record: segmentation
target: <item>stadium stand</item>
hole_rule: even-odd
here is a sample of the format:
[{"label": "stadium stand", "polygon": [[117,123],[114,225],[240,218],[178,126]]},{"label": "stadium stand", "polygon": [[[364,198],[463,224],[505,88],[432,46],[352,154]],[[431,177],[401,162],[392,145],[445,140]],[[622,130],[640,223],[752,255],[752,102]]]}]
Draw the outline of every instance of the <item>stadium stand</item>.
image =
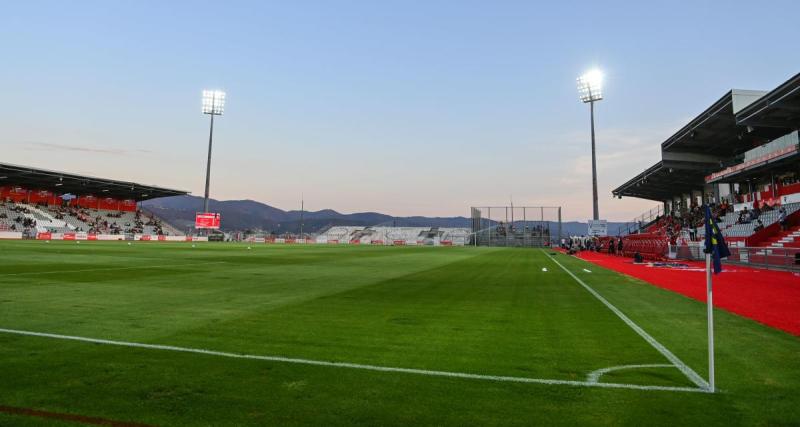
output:
[{"label": "stadium stand", "polygon": [[[731,90],[661,144],[661,160],[611,192],[614,197],[636,197],[660,202],[659,214],[655,219],[637,222],[637,228],[624,238],[625,254],[638,253],[651,258],[666,257],[676,245],[698,247],[704,238],[702,205],[707,204],[715,209],[713,213],[731,246],[752,254],[770,254],[764,249],[791,247],[776,245],[794,244],[796,236],[780,228],[779,219],[783,214],[788,222],[795,225],[800,209],[800,73],[771,91]],[[792,254],[786,252],[780,262],[782,266]],[[738,261],[751,262],[752,256],[741,256]],[[696,254],[696,250],[676,253]]]},{"label": "stadium stand", "polygon": [[110,180],[0,163],[0,231],[22,232],[21,237],[63,238],[75,238],[76,234],[88,239],[98,235],[132,237],[137,235],[170,236],[181,236],[180,231],[152,214],[137,209],[137,202],[151,198],[188,194],[181,191],[120,181]]},{"label": "stadium stand", "polygon": [[353,244],[400,245],[468,245],[470,233],[468,228],[418,227],[397,227],[375,226],[364,227],[352,226],[334,226],[321,232],[316,240],[317,243],[342,244],[346,243]]}]

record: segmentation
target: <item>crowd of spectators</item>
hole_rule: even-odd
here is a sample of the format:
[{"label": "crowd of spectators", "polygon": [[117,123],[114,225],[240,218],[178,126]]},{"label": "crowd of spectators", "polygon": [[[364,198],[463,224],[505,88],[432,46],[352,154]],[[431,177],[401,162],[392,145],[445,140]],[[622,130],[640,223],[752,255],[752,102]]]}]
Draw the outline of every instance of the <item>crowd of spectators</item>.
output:
[{"label": "crowd of spectators", "polygon": [[596,236],[573,236],[561,240],[561,248],[565,250],[570,254],[575,254],[582,251],[606,252],[612,255],[622,255],[624,246],[623,238],[621,236],[606,238],[600,238]]},{"label": "crowd of spectators", "polygon": [[[645,232],[659,235],[663,235],[667,237],[671,244],[675,244],[681,235],[681,231],[686,230],[691,240],[698,240],[699,236],[698,229],[704,228],[705,222],[705,210],[700,206],[694,205],[690,208],[678,212],[674,211],[669,214],[662,216],[658,216],[650,226],[648,226]],[[729,212],[733,212],[733,206],[724,200],[721,204],[712,203],[709,205],[712,217],[717,224],[722,224],[724,215]]]},{"label": "crowd of spectators", "polygon": [[[72,231],[99,234],[112,234],[116,235],[144,233],[146,227],[152,227],[157,235],[165,234],[162,222],[151,214],[147,214],[138,210],[132,216],[130,212],[120,212],[92,210],[68,205],[57,206],[40,203],[36,207],[47,212],[54,218],[68,223],[77,221],[67,221],[68,217],[77,218],[79,223],[86,224],[86,227],[78,226]],[[30,209],[7,198],[7,200],[0,200],[0,216],[0,230],[31,232],[35,233],[37,224]],[[12,212],[11,218],[7,212]]]},{"label": "crowd of spectators", "polygon": [[[775,208],[767,204],[760,204],[757,200],[753,202],[753,208],[748,210],[745,206],[740,212],[736,224],[746,224],[758,221],[762,213],[774,210]],[[763,223],[762,226],[763,229]]]},{"label": "crowd of spectators", "polygon": [[[24,215],[30,214],[30,209],[11,203],[9,199],[8,201],[0,201],[0,205],[4,208],[2,212],[0,212],[0,228],[11,231],[20,231],[27,232],[31,230],[35,230],[37,223],[35,219]],[[12,217],[9,217],[8,212],[12,212]]]}]

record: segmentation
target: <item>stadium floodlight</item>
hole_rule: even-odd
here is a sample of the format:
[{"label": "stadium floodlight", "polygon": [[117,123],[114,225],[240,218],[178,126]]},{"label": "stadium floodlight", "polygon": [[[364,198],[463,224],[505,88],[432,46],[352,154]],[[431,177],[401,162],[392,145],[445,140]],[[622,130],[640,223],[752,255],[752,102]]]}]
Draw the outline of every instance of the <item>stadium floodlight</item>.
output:
[{"label": "stadium floodlight", "polygon": [[593,69],[578,77],[577,82],[580,99],[582,102],[587,103],[598,101],[603,99],[602,94],[603,73],[597,69]]},{"label": "stadium floodlight", "polygon": [[218,90],[204,90],[202,96],[202,110],[204,114],[217,115],[222,115],[224,111],[225,97],[225,92]]},{"label": "stadium floodlight", "polygon": [[208,212],[208,208],[210,181],[210,169],[213,138],[214,118],[215,115],[223,115],[226,95],[224,91],[216,90],[203,90],[202,95],[202,113],[210,115],[210,127],[207,164],[205,188],[204,206],[203,210],[205,214]]},{"label": "stadium floodlight", "polygon": [[584,103],[589,103],[590,107],[591,135],[592,165],[593,193],[593,220],[599,220],[599,213],[597,183],[596,161],[595,138],[594,113],[594,103],[603,99],[602,93],[603,73],[597,69],[592,69],[576,79],[580,100]]}]

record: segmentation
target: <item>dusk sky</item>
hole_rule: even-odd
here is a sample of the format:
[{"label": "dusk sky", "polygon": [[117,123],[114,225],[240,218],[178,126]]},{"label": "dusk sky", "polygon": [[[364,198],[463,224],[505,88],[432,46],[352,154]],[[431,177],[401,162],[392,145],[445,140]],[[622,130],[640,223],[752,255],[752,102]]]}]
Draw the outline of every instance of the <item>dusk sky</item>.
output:
[{"label": "dusk sky", "polygon": [[505,205],[512,195],[515,205],[563,205],[565,220],[591,218],[591,180],[588,106],[579,102],[574,79],[595,65],[606,73],[605,99],[597,105],[598,168],[601,218],[625,221],[658,204],[652,201],[611,198],[611,190],[660,159],[659,144],[731,88],[770,90],[800,70],[800,57],[796,54],[799,1],[576,2],[430,1],[136,2],[10,2],[4,5],[0,75],[4,87],[0,111],[0,161],[4,162],[165,186],[203,194],[209,118],[200,112],[201,90],[208,88],[227,91],[225,115],[216,121],[211,194],[215,199],[253,199],[284,209],[297,209],[303,192],[308,210],[331,208],[342,212],[377,211],[395,215],[468,215],[470,205]]}]

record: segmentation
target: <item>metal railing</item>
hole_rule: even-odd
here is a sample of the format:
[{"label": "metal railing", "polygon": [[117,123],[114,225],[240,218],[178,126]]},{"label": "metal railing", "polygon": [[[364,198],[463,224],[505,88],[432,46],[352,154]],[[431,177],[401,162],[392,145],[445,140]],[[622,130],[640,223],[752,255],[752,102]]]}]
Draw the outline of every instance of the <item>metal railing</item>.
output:
[{"label": "metal railing", "polygon": [[[800,248],[774,247],[729,247],[731,254],[723,263],[738,265],[743,265],[770,270],[784,270],[800,272]],[[695,260],[700,261],[704,260],[703,246],[699,242],[686,245],[670,246],[670,256],[679,259]]]},{"label": "metal railing", "polygon": [[627,235],[628,234],[635,234],[640,232],[643,228],[651,223],[658,217],[664,215],[664,209],[663,204],[660,204],[655,207],[643,213],[624,225],[621,231],[624,230],[621,234]]}]

